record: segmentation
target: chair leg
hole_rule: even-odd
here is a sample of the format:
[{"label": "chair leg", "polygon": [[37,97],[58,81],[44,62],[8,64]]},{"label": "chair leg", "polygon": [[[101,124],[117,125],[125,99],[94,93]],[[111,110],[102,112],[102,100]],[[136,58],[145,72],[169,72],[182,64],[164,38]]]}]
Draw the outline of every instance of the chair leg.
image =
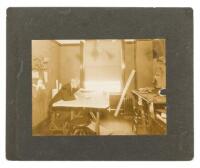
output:
[{"label": "chair leg", "polygon": [[66,121],[63,126],[63,130],[62,128],[63,132],[63,134],[66,135],[71,135],[72,131],[72,127],[69,121]]}]

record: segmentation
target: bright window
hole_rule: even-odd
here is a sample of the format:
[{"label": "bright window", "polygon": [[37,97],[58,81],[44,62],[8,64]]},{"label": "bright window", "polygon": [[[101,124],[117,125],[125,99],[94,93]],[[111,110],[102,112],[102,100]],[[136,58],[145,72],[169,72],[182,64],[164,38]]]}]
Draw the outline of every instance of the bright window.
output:
[{"label": "bright window", "polygon": [[84,57],[83,61],[84,77],[84,85],[86,89],[101,90],[111,92],[120,92],[121,90],[122,76],[122,44],[121,40],[86,40],[84,43]]}]

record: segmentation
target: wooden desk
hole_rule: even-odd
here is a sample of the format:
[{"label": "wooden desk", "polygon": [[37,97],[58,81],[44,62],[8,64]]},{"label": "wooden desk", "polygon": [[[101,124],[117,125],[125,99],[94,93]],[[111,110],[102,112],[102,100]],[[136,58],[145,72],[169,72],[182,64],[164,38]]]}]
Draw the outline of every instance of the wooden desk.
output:
[{"label": "wooden desk", "polygon": [[[107,109],[109,106],[109,98],[108,94],[100,92],[93,92],[95,91],[86,92],[82,89],[78,91],[75,93],[76,99],[71,101],[67,101],[61,100],[53,104],[53,107],[61,107],[78,108],[86,108],[90,110],[93,110],[91,114],[94,119],[95,119],[96,123],[96,134],[99,135],[100,131],[100,111]],[[96,113],[96,116],[92,113]]]},{"label": "wooden desk", "polygon": [[[142,92],[138,90],[132,90],[133,97],[134,96],[138,98],[136,98],[138,102],[137,106],[141,106],[139,107],[142,111],[142,118],[146,121],[143,124],[146,130],[144,131],[147,133],[149,127],[152,127],[152,123],[156,123],[152,121],[154,121],[156,120],[155,107],[156,106],[161,106],[166,105],[166,96],[161,96],[159,95],[155,92]],[[166,124],[165,122],[164,124]]]},{"label": "wooden desk", "polygon": [[137,90],[132,90],[132,94],[133,94],[139,97],[140,98],[141,98],[148,103],[161,104],[166,104],[166,96],[161,96],[154,92],[148,93],[144,93]]}]

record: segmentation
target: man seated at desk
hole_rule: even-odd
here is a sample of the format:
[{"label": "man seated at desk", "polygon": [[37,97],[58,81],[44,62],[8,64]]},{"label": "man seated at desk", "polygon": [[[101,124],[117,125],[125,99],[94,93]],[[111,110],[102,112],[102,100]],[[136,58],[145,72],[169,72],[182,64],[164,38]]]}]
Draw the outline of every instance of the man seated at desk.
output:
[{"label": "man seated at desk", "polygon": [[53,100],[51,100],[49,105],[52,106],[53,104],[54,103],[60,100],[68,101],[76,99],[75,98],[74,94],[79,88],[79,81],[74,79],[73,78],[70,82],[62,86],[62,87],[58,92],[52,99]]},{"label": "man seated at desk", "polygon": [[[51,100],[49,104],[49,109],[52,113],[55,109],[53,111],[53,105],[54,103],[59,101],[60,100],[68,101],[75,100],[75,95],[73,94],[75,94],[78,89],[79,91],[79,82],[80,84],[79,80],[74,79],[70,79],[72,80],[68,83],[62,86],[62,87],[58,92]],[[63,108],[55,108],[57,109],[55,110],[60,112],[63,111]],[[66,111],[67,109],[68,108],[64,108],[64,111]],[[50,116],[53,114],[51,113],[50,113],[49,117]],[[68,110],[71,111],[69,108]],[[58,114],[60,116],[59,112]],[[69,115],[70,117],[70,112]],[[74,115],[74,112],[73,113]]]},{"label": "man seated at desk", "polygon": [[74,79],[72,79],[71,82],[64,85],[62,87],[55,96],[54,96],[49,105],[52,113],[50,114],[51,118],[50,126],[50,130],[62,130],[64,134],[69,134],[76,135],[77,133],[77,131],[82,134],[95,134],[89,129],[85,127],[90,123],[90,119],[87,114],[88,113],[85,113],[83,109],[79,109],[79,108],[73,110],[69,107],[64,107],[64,109],[61,107],[55,107],[52,111],[53,104],[61,100],[67,101],[71,101],[77,99],[75,98],[75,94],[79,89],[79,81]]}]

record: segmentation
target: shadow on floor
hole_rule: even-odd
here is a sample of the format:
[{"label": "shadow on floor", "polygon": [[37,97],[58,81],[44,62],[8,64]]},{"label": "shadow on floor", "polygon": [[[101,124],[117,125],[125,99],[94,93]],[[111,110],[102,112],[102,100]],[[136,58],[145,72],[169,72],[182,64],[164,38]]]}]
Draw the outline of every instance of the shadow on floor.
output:
[{"label": "shadow on floor", "polygon": [[[111,113],[102,113],[100,119],[100,135],[135,135],[135,134],[132,129],[132,119],[128,116],[123,116],[113,117],[115,116]],[[64,135],[62,129],[58,130],[52,131],[49,130],[49,126],[50,120],[48,119],[43,122],[37,127],[32,131],[33,136],[66,136],[68,135]],[[91,124],[87,127],[89,133],[91,130],[91,135],[95,135],[92,132],[96,131],[95,130],[95,122],[91,120]],[[60,129],[62,126],[62,120],[60,123],[58,122],[60,125]]]}]

